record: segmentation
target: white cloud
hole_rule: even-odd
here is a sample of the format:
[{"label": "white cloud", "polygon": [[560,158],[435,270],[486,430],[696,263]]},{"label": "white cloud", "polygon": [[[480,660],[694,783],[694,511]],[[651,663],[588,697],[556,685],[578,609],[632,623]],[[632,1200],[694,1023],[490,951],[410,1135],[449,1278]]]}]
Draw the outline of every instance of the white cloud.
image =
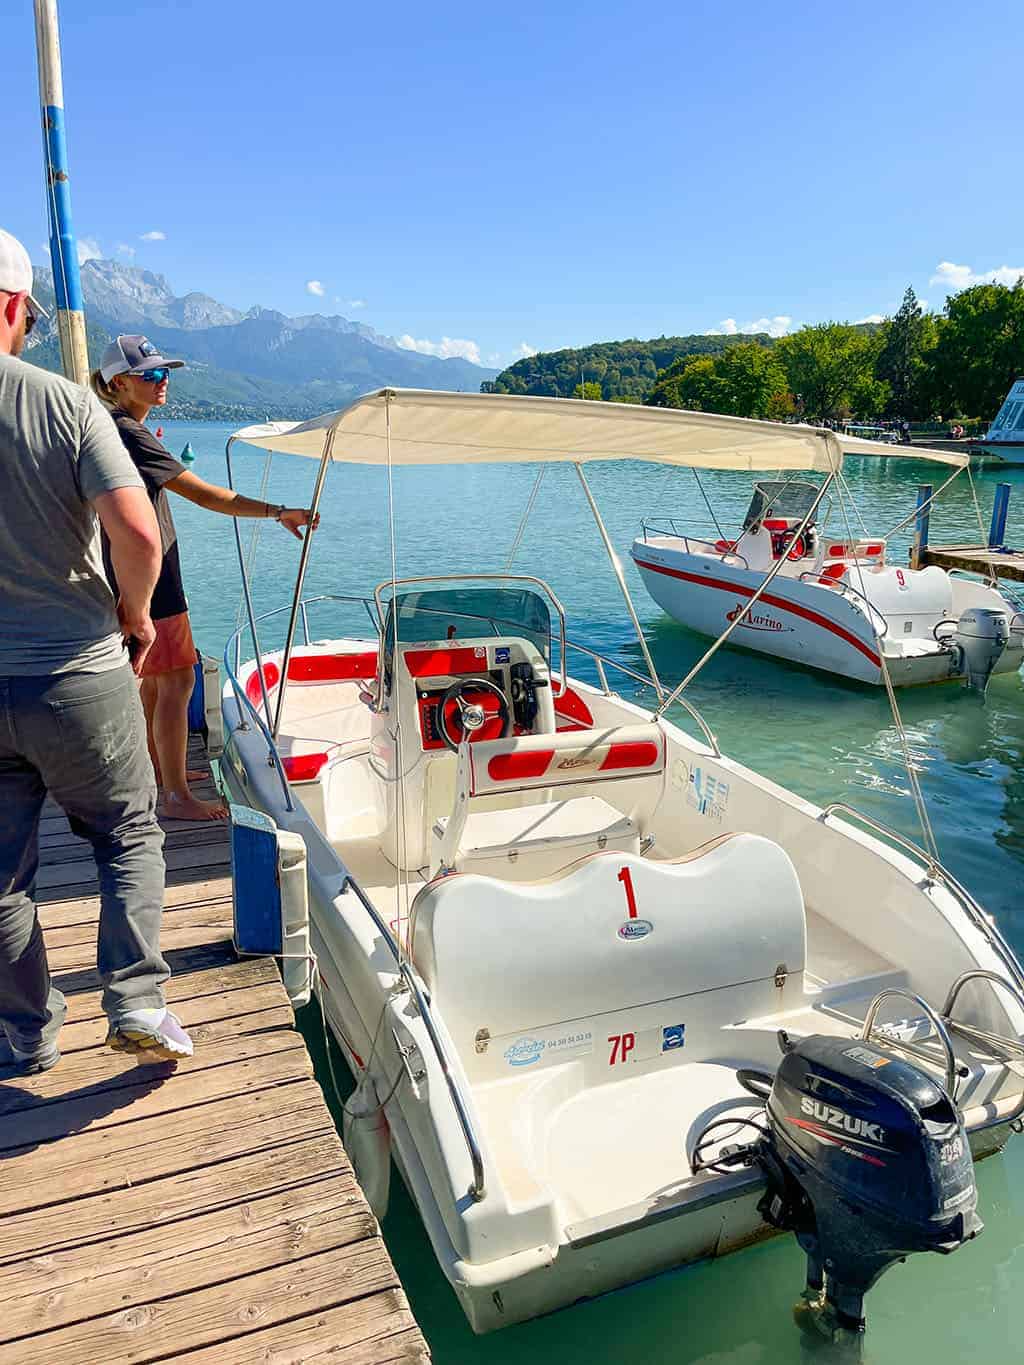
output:
[{"label": "white cloud", "polygon": [[885,320],[884,315],[874,313],[857,320],[855,325],[866,324],[882,324]]},{"label": "white cloud", "polygon": [[777,315],[771,318],[764,317],[739,324],[732,318],[726,318],[715,327],[708,330],[707,335],[728,335],[766,333],[773,337],[780,337],[792,328],[793,318],[786,315]]},{"label": "white cloud", "polygon": [[1024,273],[1024,267],[1011,267],[1004,265],[986,272],[975,272],[969,265],[960,265],[945,260],[939,263],[929,281],[929,285],[940,285],[948,290],[955,292],[974,285],[989,283],[1013,286]]},{"label": "white cloud", "polygon": [[80,265],[92,259],[102,259],[103,252],[97,239],[89,237],[79,237],[77,243],[77,250],[78,260]]},{"label": "white cloud", "polygon": [[307,293],[317,297],[323,297],[325,293],[324,285],[318,280],[312,279],[307,281],[305,286]]},{"label": "white cloud", "polygon": [[166,233],[161,230],[152,230],[141,234],[139,240],[149,242],[153,242],[166,240]]},{"label": "white cloud", "polygon": [[132,246],[128,244],[119,242],[115,244],[115,249],[119,255],[122,255],[130,259],[134,257],[136,253],[136,249]]},{"label": "white cloud", "polygon": [[528,358],[538,354],[537,348],[524,341],[520,343],[515,353],[516,358]]},{"label": "white cloud", "polygon": [[365,308],[367,305],[367,301],[360,298],[347,300],[346,307],[353,310],[357,310]]},{"label": "white cloud", "polygon": [[443,337],[439,343],[424,339],[416,339],[406,333],[396,339],[398,347],[442,358],[461,357],[477,365],[483,364],[478,343],[471,340]]}]

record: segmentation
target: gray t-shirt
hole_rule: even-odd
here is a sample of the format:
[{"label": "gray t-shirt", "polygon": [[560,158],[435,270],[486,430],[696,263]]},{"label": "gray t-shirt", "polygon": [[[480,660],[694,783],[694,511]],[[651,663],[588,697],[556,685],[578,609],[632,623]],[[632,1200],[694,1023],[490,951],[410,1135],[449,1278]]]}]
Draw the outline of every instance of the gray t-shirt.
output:
[{"label": "gray t-shirt", "polygon": [[104,572],[98,521],[90,503],[99,495],[123,487],[144,487],[108,413],[89,390],[11,356],[0,355],[0,676],[49,675],[68,672],[102,672],[125,664],[126,656],[116,616],[115,601]]}]

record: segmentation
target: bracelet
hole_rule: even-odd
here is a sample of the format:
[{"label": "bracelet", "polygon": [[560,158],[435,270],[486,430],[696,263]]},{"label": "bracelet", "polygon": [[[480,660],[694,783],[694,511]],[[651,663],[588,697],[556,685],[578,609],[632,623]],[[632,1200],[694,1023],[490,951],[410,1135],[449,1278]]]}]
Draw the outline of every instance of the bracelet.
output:
[{"label": "bracelet", "polygon": [[281,517],[286,508],[284,505],[276,505],[265,503],[266,512],[264,517],[268,518],[273,514],[274,520],[280,522]]}]

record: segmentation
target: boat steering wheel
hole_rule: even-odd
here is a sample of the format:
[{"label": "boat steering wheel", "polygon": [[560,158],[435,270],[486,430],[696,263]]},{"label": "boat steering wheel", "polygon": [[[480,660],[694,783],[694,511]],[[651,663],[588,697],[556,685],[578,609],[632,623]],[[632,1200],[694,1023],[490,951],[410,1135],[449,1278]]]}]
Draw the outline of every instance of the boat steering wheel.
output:
[{"label": "boat steering wheel", "polygon": [[457,751],[464,737],[470,742],[509,737],[512,732],[512,715],[509,703],[502,689],[489,679],[478,676],[461,679],[447,688],[440,699],[436,713],[437,729],[444,743],[450,750]]}]

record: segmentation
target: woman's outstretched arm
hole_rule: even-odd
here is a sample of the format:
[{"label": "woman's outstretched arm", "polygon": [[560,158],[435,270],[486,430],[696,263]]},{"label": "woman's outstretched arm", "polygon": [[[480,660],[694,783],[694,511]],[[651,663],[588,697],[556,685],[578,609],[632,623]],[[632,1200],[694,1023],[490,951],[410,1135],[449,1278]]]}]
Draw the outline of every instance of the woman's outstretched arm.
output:
[{"label": "woman's outstretched arm", "polygon": [[[204,509],[236,517],[253,518],[274,518],[297,538],[302,539],[301,529],[310,523],[310,509],[288,508],[249,497],[206,481],[190,471],[185,471],[164,484],[165,488],[182,496]],[[313,528],[319,523],[319,514]]]}]

